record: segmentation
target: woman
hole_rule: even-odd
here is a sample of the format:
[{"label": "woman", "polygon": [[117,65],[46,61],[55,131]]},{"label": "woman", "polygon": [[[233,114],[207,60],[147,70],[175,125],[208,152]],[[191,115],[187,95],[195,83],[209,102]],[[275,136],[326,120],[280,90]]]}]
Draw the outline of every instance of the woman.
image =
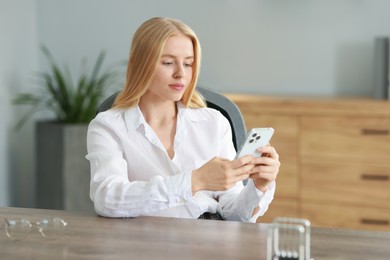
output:
[{"label": "woman", "polygon": [[[275,181],[280,165],[277,152],[270,146],[262,148],[261,153],[268,153],[268,157],[255,158],[250,155],[232,161],[236,153],[232,141],[232,132],[228,121],[220,112],[206,107],[204,101],[195,90],[200,66],[200,46],[194,32],[186,25],[180,21],[168,18],[152,18],[141,25],[134,35],[131,46],[125,86],[115,101],[113,109],[98,114],[90,124],[88,132],[88,159],[91,165],[91,184],[90,195],[98,214],[107,217],[133,217],[144,215],[163,216],[185,218],[199,218],[206,212],[219,213],[223,219],[250,222],[255,222],[257,217],[264,214],[273,198],[275,187]],[[246,187],[241,182],[249,177]]]}]

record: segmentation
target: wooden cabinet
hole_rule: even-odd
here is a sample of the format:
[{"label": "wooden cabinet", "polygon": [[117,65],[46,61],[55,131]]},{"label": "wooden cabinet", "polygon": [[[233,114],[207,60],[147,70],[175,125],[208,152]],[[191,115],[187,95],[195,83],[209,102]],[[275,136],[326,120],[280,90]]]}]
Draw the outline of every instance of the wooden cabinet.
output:
[{"label": "wooden cabinet", "polygon": [[319,99],[266,97],[240,94],[227,94],[238,106],[243,114],[247,128],[267,126],[275,128],[275,133],[271,143],[277,149],[282,164],[278,178],[275,198],[265,216],[258,220],[262,222],[270,222],[274,217],[281,216],[300,217],[309,219],[314,226],[328,226],[390,231],[390,102],[366,99]]}]

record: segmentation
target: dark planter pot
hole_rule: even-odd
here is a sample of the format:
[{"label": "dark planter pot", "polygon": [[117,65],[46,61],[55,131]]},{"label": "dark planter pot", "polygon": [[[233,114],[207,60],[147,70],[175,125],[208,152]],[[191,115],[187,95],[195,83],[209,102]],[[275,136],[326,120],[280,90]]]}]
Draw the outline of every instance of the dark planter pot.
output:
[{"label": "dark planter pot", "polygon": [[94,212],[92,203],[89,197],[90,170],[89,163],[85,158],[87,151],[86,146],[87,124],[65,124],[53,122],[37,122],[36,127],[36,157],[37,161],[36,176],[36,181],[37,203],[38,208],[57,209],[61,209],[73,211],[81,211]]}]

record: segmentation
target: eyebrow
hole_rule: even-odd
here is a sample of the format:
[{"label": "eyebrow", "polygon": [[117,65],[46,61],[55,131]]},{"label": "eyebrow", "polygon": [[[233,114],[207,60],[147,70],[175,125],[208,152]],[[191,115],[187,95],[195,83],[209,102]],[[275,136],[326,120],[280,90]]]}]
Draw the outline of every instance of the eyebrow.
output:
[{"label": "eyebrow", "polygon": [[[162,57],[176,58],[176,56],[171,54],[163,54]],[[188,56],[186,57],[184,58],[186,59],[194,59],[194,56]]]}]

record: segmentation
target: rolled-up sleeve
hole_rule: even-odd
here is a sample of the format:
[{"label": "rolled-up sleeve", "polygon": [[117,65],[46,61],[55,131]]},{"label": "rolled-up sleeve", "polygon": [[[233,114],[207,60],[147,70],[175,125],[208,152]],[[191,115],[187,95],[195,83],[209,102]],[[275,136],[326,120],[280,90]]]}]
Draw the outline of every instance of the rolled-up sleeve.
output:
[{"label": "rolled-up sleeve", "polygon": [[[238,183],[232,188],[225,192],[218,192],[217,194],[220,206],[219,210],[223,218],[227,220],[239,221],[246,222],[250,222],[255,223],[258,217],[264,215],[273,199],[275,191],[275,181],[271,184],[266,192],[262,192],[255,187],[252,179],[249,179],[246,185],[243,188],[242,185],[244,184]],[[259,209],[257,213],[253,215],[253,211],[259,207]]]}]

